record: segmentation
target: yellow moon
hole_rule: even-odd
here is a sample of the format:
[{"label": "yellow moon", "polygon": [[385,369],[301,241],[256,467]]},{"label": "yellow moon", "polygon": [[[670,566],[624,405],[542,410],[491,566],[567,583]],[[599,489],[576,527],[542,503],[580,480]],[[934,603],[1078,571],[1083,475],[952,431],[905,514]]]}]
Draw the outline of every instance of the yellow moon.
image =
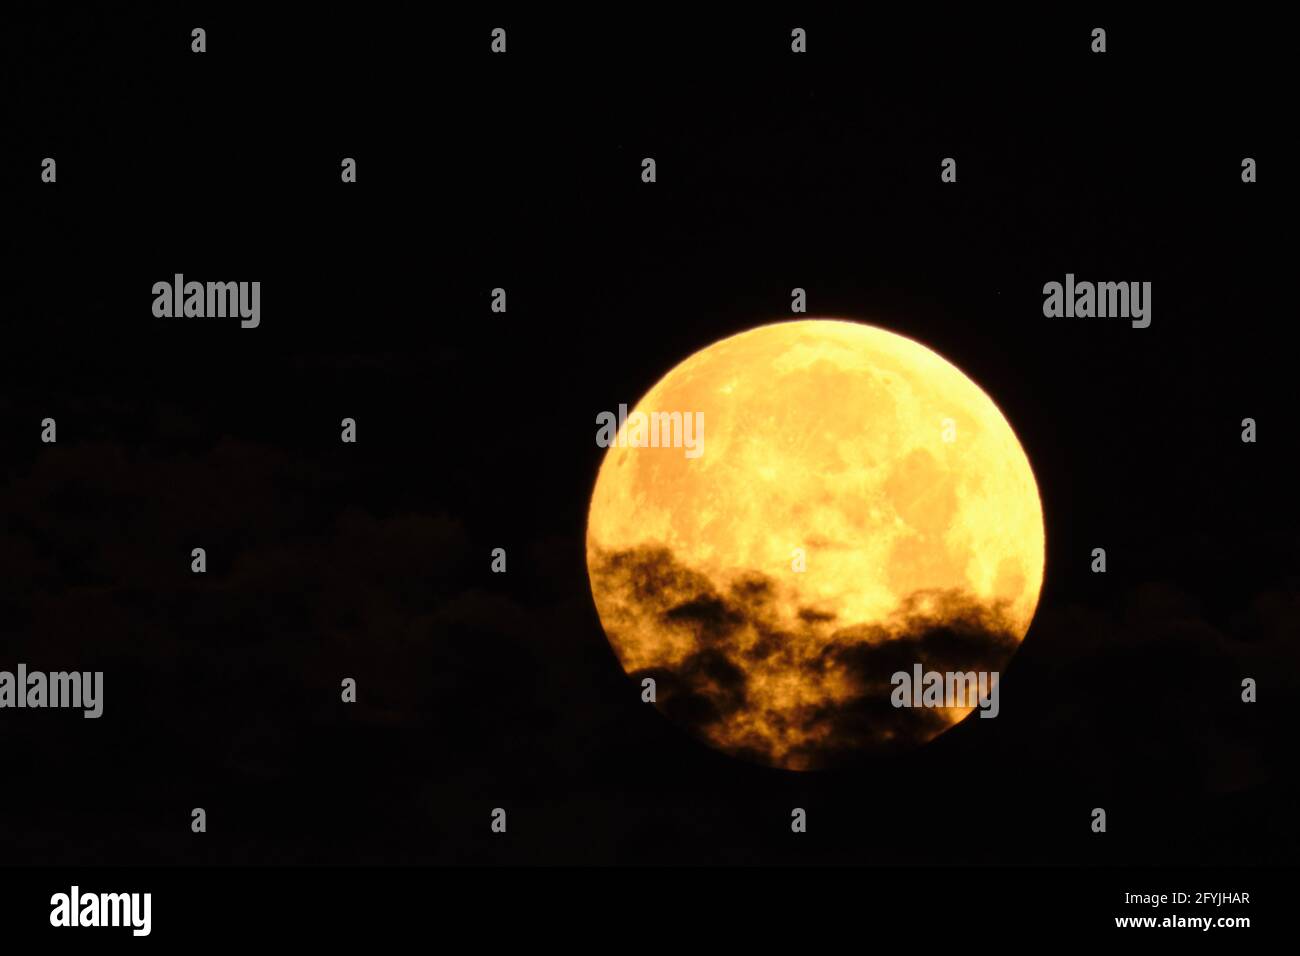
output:
[{"label": "yellow moon", "polygon": [[1040,498],[1030,463],[1010,425],[990,397],[951,363],[913,340],[868,324],[808,319],[765,325],[716,342],[673,367],[626,415],[604,457],[590,503],[586,542],[589,581],[602,626],[624,669],[668,717],[714,748],[751,761],[799,771],[837,765],[863,754],[917,747],[970,714],[976,698],[908,707],[896,700],[900,674],[989,674],[992,688],[1027,632],[1038,602],[1044,569],[1044,530]]}]

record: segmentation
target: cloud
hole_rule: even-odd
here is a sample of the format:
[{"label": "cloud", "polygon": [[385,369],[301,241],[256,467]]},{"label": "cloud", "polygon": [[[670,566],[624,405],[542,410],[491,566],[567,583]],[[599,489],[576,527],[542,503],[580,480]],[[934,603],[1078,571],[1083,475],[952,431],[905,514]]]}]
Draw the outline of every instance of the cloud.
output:
[{"label": "cloud", "polygon": [[658,704],[669,718],[696,736],[734,755],[792,769],[811,769],[850,763],[866,754],[904,750],[926,742],[947,728],[960,713],[934,708],[898,708],[891,703],[892,675],[921,663],[924,670],[945,672],[1000,671],[1019,643],[997,607],[986,606],[957,591],[928,591],[911,594],[891,619],[880,622],[837,622],[833,613],[806,607],[786,614],[778,582],[752,570],[729,582],[716,582],[681,563],[664,547],[648,546],[597,555],[592,571],[593,588],[605,610],[611,641],[633,667],[632,678],[655,678]]}]

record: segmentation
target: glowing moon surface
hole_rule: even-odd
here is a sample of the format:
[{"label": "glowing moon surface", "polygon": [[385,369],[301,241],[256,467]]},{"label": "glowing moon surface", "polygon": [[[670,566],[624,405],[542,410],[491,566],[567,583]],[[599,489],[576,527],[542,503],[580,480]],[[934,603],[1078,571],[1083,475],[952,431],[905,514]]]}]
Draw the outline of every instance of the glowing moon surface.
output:
[{"label": "glowing moon surface", "polygon": [[[902,749],[926,742],[965,717],[972,707],[901,708],[891,703],[892,675],[920,665],[927,671],[1000,673],[1026,634],[1038,600],[1045,564],[1041,502],[1029,462],[1012,429],[992,400],[956,367],[913,340],[869,325],[809,319],[762,326],[707,346],[672,369],[636,404],[602,462],[590,505],[586,547],[590,584],[602,625],[624,669],[638,681],[655,678],[656,707],[709,745],[742,758],[792,770],[833,766],[863,753]],[[655,448],[635,413],[678,413],[704,425],[697,449],[672,447],[667,417],[654,419]]]}]

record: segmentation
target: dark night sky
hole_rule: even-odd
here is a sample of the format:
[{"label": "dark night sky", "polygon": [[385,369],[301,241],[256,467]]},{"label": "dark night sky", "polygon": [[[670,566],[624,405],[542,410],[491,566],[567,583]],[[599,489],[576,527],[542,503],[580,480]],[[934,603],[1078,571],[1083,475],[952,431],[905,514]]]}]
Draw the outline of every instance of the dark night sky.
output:
[{"label": "dark night sky", "polygon": [[[1294,860],[1300,563],[1294,471],[1294,375],[1289,330],[1279,66],[1268,43],[1214,23],[1150,26],[1108,17],[1110,53],[1088,54],[1088,20],[890,22],[798,13],[711,19],[695,10],[686,18],[508,17],[510,54],[486,52],[494,15],[429,24],[71,14],[6,30],[5,213],[4,341],[0,371],[0,668],[105,670],[105,715],[4,711],[0,739],[9,785],[0,789],[0,857],[22,863],[520,862],[1277,862]],[[788,314],[793,286],[807,288],[810,315],[866,319],[920,340],[958,365],[996,400],[1021,438],[1039,479],[1048,533],[1047,577],[1036,622],[1006,675],[998,721],[969,721],[919,752],[811,776],[752,767],[703,748],[642,703],[601,634],[582,556],[586,505],[599,463],[595,413],[634,400],[680,359],[720,337]],[[178,271],[190,278],[263,282],[262,326],[152,318],[150,286]],[[1153,281],[1153,324],[1043,318],[1041,286],[1064,277]],[[1111,831],[1100,841],[1087,828],[1090,808],[1106,806]],[[809,834],[790,840],[789,807],[809,809]],[[487,832],[494,806],[510,811],[508,841]],[[790,26],[809,29],[809,55],[788,53]],[[1260,703],[1239,703],[1241,677],[1260,680]],[[209,53],[189,53],[191,26],[208,27]],[[341,417],[358,419],[359,444],[338,442]],[[358,159],[359,183],[338,183],[341,157]],[[1241,157],[1259,159],[1260,183],[1240,183]],[[208,549],[209,574],[189,573],[190,548]],[[488,312],[492,287],[508,288],[509,313]],[[958,184],[938,182],[943,156],[958,158]],[[193,806],[207,808],[210,833],[189,833]],[[361,702],[342,706],[338,685],[356,677]],[[44,416],[58,419],[58,445],[38,442]],[[38,182],[45,155],[58,158],[58,184]],[[645,155],[657,157],[659,183],[639,182]],[[1257,445],[1238,440],[1245,416],[1260,422]],[[1108,549],[1107,575],[1087,569],[1095,546]],[[508,548],[508,574],[488,572],[496,546]]]}]

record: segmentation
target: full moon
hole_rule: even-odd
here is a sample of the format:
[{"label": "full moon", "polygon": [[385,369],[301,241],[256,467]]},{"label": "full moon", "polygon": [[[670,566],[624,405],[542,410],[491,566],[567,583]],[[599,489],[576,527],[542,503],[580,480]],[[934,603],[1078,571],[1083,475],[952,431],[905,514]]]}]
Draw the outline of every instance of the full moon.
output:
[{"label": "full moon", "polygon": [[1044,530],[1040,498],[1030,463],[1013,430],[990,397],[946,359],[909,338],[870,325],[838,320],[803,320],[764,325],[717,342],[686,358],[655,384],[618,426],[601,465],[589,508],[585,553],[592,593],[603,628],[621,665],[666,716],[705,743],[741,759],[792,770],[818,769],[924,744],[965,718],[977,704],[973,698],[926,706],[903,706],[895,699],[898,673],[984,674],[995,682],[1024,638],[1037,606],[1044,570]]}]

